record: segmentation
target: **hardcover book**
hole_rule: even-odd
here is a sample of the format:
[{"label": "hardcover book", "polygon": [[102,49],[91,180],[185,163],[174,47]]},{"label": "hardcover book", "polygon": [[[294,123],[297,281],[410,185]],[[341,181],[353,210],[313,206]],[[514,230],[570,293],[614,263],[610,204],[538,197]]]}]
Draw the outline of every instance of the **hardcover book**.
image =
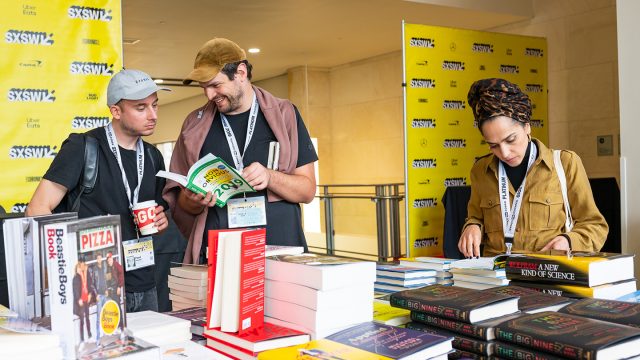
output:
[{"label": "hardcover book", "polygon": [[265,322],[262,327],[252,329],[252,330],[239,335],[232,333],[223,332],[218,329],[209,329],[205,330],[204,336],[224,343],[233,345],[245,350],[250,353],[256,353],[271,349],[307,343],[310,339],[308,334],[271,323]]},{"label": "hardcover book", "polygon": [[564,297],[545,294],[535,290],[518,286],[504,286],[483,290],[484,291],[496,294],[519,296],[518,307],[521,312],[532,313],[547,311],[556,311],[573,302],[574,300]]},{"label": "hardcover book", "polygon": [[634,278],[634,255],[586,252],[572,252],[569,257],[565,251],[552,250],[547,252],[520,254],[508,257],[506,264],[506,271],[508,279],[538,282],[549,282],[559,284],[584,285],[591,287]]},{"label": "hardcover book", "polygon": [[266,279],[289,282],[310,287],[319,290],[325,290],[341,288],[359,284],[375,282],[376,274],[376,266],[375,262],[350,259],[324,255],[309,254],[274,256],[266,258]]},{"label": "hardcover book", "polygon": [[[63,342],[63,351],[66,358],[88,358],[101,348],[120,340],[124,327],[125,312],[124,299],[124,273],[122,263],[120,221],[119,215],[109,215],[48,224],[44,226],[45,241],[47,245],[48,279],[51,307],[51,327],[53,332],[60,334]],[[89,316],[94,313],[98,315]]]},{"label": "hardcover book", "polygon": [[453,337],[453,341],[452,344],[454,349],[460,350],[482,355],[489,356],[493,354],[493,348],[494,342],[468,337],[439,328],[430,326],[419,322],[410,322],[406,324],[406,328],[448,337]]},{"label": "hardcover book", "polygon": [[513,313],[518,312],[518,297],[491,293],[451,286],[445,286],[436,284],[413,290],[405,290],[390,295],[390,305],[414,311],[427,313],[455,320],[472,323]]},{"label": "hardcover book", "polygon": [[216,205],[220,207],[224,207],[229,199],[237,194],[251,192],[255,191],[243,177],[234,168],[230,166],[223,160],[209,153],[194,163],[188,171],[186,176],[162,170],[157,172],[156,176],[166,178],[175,181],[193,192],[203,194],[210,192],[216,196]]},{"label": "hardcover book", "polygon": [[410,311],[408,310],[390,306],[389,304],[381,303],[383,302],[373,301],[373,321],[388,325],[397,326],[405,324],[410,321]]},{"label": "hardcover book", "polygon": [[410,258],[400,258],[399,266],[405,266],[426,269],[430,269],[438,271],[447,271],[451,268],[451,264],[455,261],[454,259],[431,257],[412,257]]},{"label": "hardcover book", "polygon": [[509,284],[509,280],[505,277],[494,277],[480,276],[469,274],[453,273],[453,278],[454,284],[461,282],[473,282],[483,284],[498,286],[503,286]]},{"label": "hardcover book", "polygon": [[640,302],[640,291],[637,290],[621,296],[615,300],[629,302],[633,302],[637,303]]},{"label": "hardcover book", "polygon": [[471,360],[469,359],[476,360],[486,360],[493,359],[495,358],[467,351],[457,349],[453,348],[455,349],[447,355],[447,359],[450,360]]},{"label": "hardcover book", "polygon": [[170,274],[173,276],[188,279],[202,280],[206,280],[208,276],[208,270],[207,266],[203,265],[182,265],[184,266],[170,268]]},{"label": "hardcover book", "polygon": [[208,262],[209,266],[208,307],[208,328],[215,328],[220,327],[222,331],[243,333],[262,326],[264,318],[265,248],[266,238],[266,229],[262,228],[248,229],[209,230],[209,251]]},{"label": "hardcover book", "polygon": [[560,312],[569,314],[582,316],[635,327],[640,327],[640,304],[613,300],[593,299],[589,298],[580,300],[559,310]]},{"label": "hardcover book", "polygon": [[396,359],[426,359],[448,353],[452,348],[452,337],[436,335],[410,329],[402,328],[371,322],[367,322],[342,331],[326,338],[329,340],[376,354]]},{"label": "hardcover book", "polygon": [[185,309],[170,311],[165,314],[176,317],[181,319],[190,321],[191,325],[190,330],[192,334],[202,335],[206,326],[206,315],[207,311],[205,307],[190,307]]},{"label": "hardcover book", "polygon": [[514,359],[519,360],[523,359],[536,360],[559,360],[564,358],[547,353],[542,352],[522,347],[512,344],[500,342],[495,342],[494,347],[494,354],[497,358],[506,359]]},{"label": "hardcover book", "polygon": [[376,354],[351,346],[346,345],[326,339],[315,340],[299,345],[269,350],[259,353],[256,359],[263,360],[303,359],[309,359],[354,360],[392,360],[392,358]]},{"label": "hardcover book", "polygon": [[495,338],[495,327],[499,324],[509,319],[512,319],[521,316],[520,313],[509,315],[472,324],[448,319],[424,313],[412,311],[410,315],[412,321],[423,323],[429,325],[451,331],[454,333],[487,341],[494,340]]},{"label": "hardcover book", "polygon": [[544,312],[524,315],[515,319],[506,321],[498,325],[495,330],[498,340],[572,359],[622,359],[640,354],[640,329],[632,327],[573,315],[554,312]]},{"label": "hardcover book", "polygon": [[341,288],[326,290],[318,290],[301,285],[288,282],[271,280],[267,279],[265,282],[265,297],[268,298],[290,302],[321,312],[329,311],[333,309],[346,306],[345,299],[349,299],[349,303],[354,304],[366,304],[370,302],[374,293],[374,288],[372,283],[365,283]]},{"label": "hardcover book", "polygon": [[382,277],[389,278],[407,280],[411,279],[415,279],[430,278],[435,277],[437,272],[435,270],[423,269],[411,267],[392,265],[382,265],[378,264],[376,268],[376,274],[378,278]]},{"label": "hardcover book", "polygon": [[605,284],[592,287],[581,285],[559,284],[542,283],[525,281],[511,281],[509,284],[532,289],[551,295],[575,298],[588,298],[615,299],[625,294],[636,291],[636,280],[632,279],[609,284]]}]

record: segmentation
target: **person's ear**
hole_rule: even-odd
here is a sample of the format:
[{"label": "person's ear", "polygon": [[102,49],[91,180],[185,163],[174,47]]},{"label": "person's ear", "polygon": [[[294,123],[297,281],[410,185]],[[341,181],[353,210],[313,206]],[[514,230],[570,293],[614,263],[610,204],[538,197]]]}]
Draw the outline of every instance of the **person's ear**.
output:
[{"label": "person's ear", "polygon": [[121,116],[122,110],[119,105],[115,104],[109,107],[109,109],[113,118],[119,120],[120,120]]},{"label": "person's ear", "polygon": [[239,76],[239,78],[242,82],[243,81],[247,79],[247,68],[245,63],[241,62],[240,64],[239,62],[236,72],[236,76]]}]

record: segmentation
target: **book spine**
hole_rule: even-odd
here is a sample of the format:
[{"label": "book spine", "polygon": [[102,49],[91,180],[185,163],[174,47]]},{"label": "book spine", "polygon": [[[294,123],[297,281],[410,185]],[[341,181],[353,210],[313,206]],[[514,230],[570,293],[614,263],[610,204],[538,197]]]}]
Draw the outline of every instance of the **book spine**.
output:
[{"label": "book spine", "polygon": [[493,355],[498,358],[507,359],[513,359],[544,360],[550,360],[561,359],[561,358],[548,354],[539,352],[537,351],[519,347],[504,343],[496,342],[494,345],[494,350]]},{"label": "book spine", "polygon": [[463,335],[469,336],[483,340],[489,340],[487,334],[487,329],[476,325],[470,324],[442,318],[421,312],[412,311],[410,315],[412,320],[451,331]]},{"label": "book spine", "polygon": [[595,359],[595,352],[586,349],[561,342],[556,339],[550,339],[540,335],[534,336],[510,328],[507,322],[496,326],[495,331],[496,340],[499,340],[532,349],[547,352],[561,356],[564,358],[577,359]]},{"label": "book spine", "polygon": [[396,293],[391,295],[390,300],[390,305],[396,307],[407,309],[413,311],[428,313],[452,319],[463,321],[468,321],[469,312],[443,305],[430,304],[420,300],[410,299]]},{"label": "book spine", "polygon": [[549,259],[522,257],[513,257],[506,260],[506,274],[508,279],[515,280],[523,280],[537,282],[547,282],[559,284],[584,285],[589,286],[589,278],[588,269],[584,269],[579,266],[572,266],[572,263],[566,263]]},{"label": "book spine", "polygon": [[266,237],[266,230],[264,228],[253,231],[248,231],[242,234],[240,281],[240,299],[238,319],[239,327],[239,336],[256,328],[262,327],[264,318],[265,253]]}]

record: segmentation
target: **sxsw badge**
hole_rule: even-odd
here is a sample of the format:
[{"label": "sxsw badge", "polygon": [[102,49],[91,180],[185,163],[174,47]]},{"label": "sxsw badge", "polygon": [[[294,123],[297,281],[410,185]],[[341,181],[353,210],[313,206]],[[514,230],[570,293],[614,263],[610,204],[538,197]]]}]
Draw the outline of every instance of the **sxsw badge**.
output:
[{"label": "sxsw badge", "polygon": [[122,243],[124,252],[125,266],[126,271],[135,270],[154,265],[154,259],[153,242],[152,237],[144,237],[142,238],[129,240]]},{"label": "sxsw badge", "polygon": [[229,228],[234,228],[260,226],[266,225],[266,208],[264,195],[259,197],[241,198],[232,199],[227,202],[228,220],[228,224]]}]

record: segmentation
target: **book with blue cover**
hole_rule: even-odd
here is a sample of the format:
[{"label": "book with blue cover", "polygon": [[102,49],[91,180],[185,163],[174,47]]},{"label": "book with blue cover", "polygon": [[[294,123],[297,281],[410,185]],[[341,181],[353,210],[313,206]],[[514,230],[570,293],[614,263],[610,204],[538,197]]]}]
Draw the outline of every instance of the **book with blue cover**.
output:
[{"label": "book with blue cover", "polygon": [[398,327],[372,322],[366,322],[347,329],[332,335],[326,338],[329,340],[376,354],[395,359],[425,359],[448,353],[452,348],[453,337],[442,336],[426,333],[421,331]]},{"label": "book with blue cover", "polygon": [[432,278],[436,276],[437,272],[434,270],[426,269],[422,269],[413,267],[393,265],[381,265],[379,263],[376,267],[376,273],[377,277],[381,277],[407,280],[410,279],[415,279]]},{"label": "book with blue cover", "polygon": [[620,301],[631,302],[640,303],[640,290],[636,290],[636,291],[629,293],[618,298],[616,300]]}]

